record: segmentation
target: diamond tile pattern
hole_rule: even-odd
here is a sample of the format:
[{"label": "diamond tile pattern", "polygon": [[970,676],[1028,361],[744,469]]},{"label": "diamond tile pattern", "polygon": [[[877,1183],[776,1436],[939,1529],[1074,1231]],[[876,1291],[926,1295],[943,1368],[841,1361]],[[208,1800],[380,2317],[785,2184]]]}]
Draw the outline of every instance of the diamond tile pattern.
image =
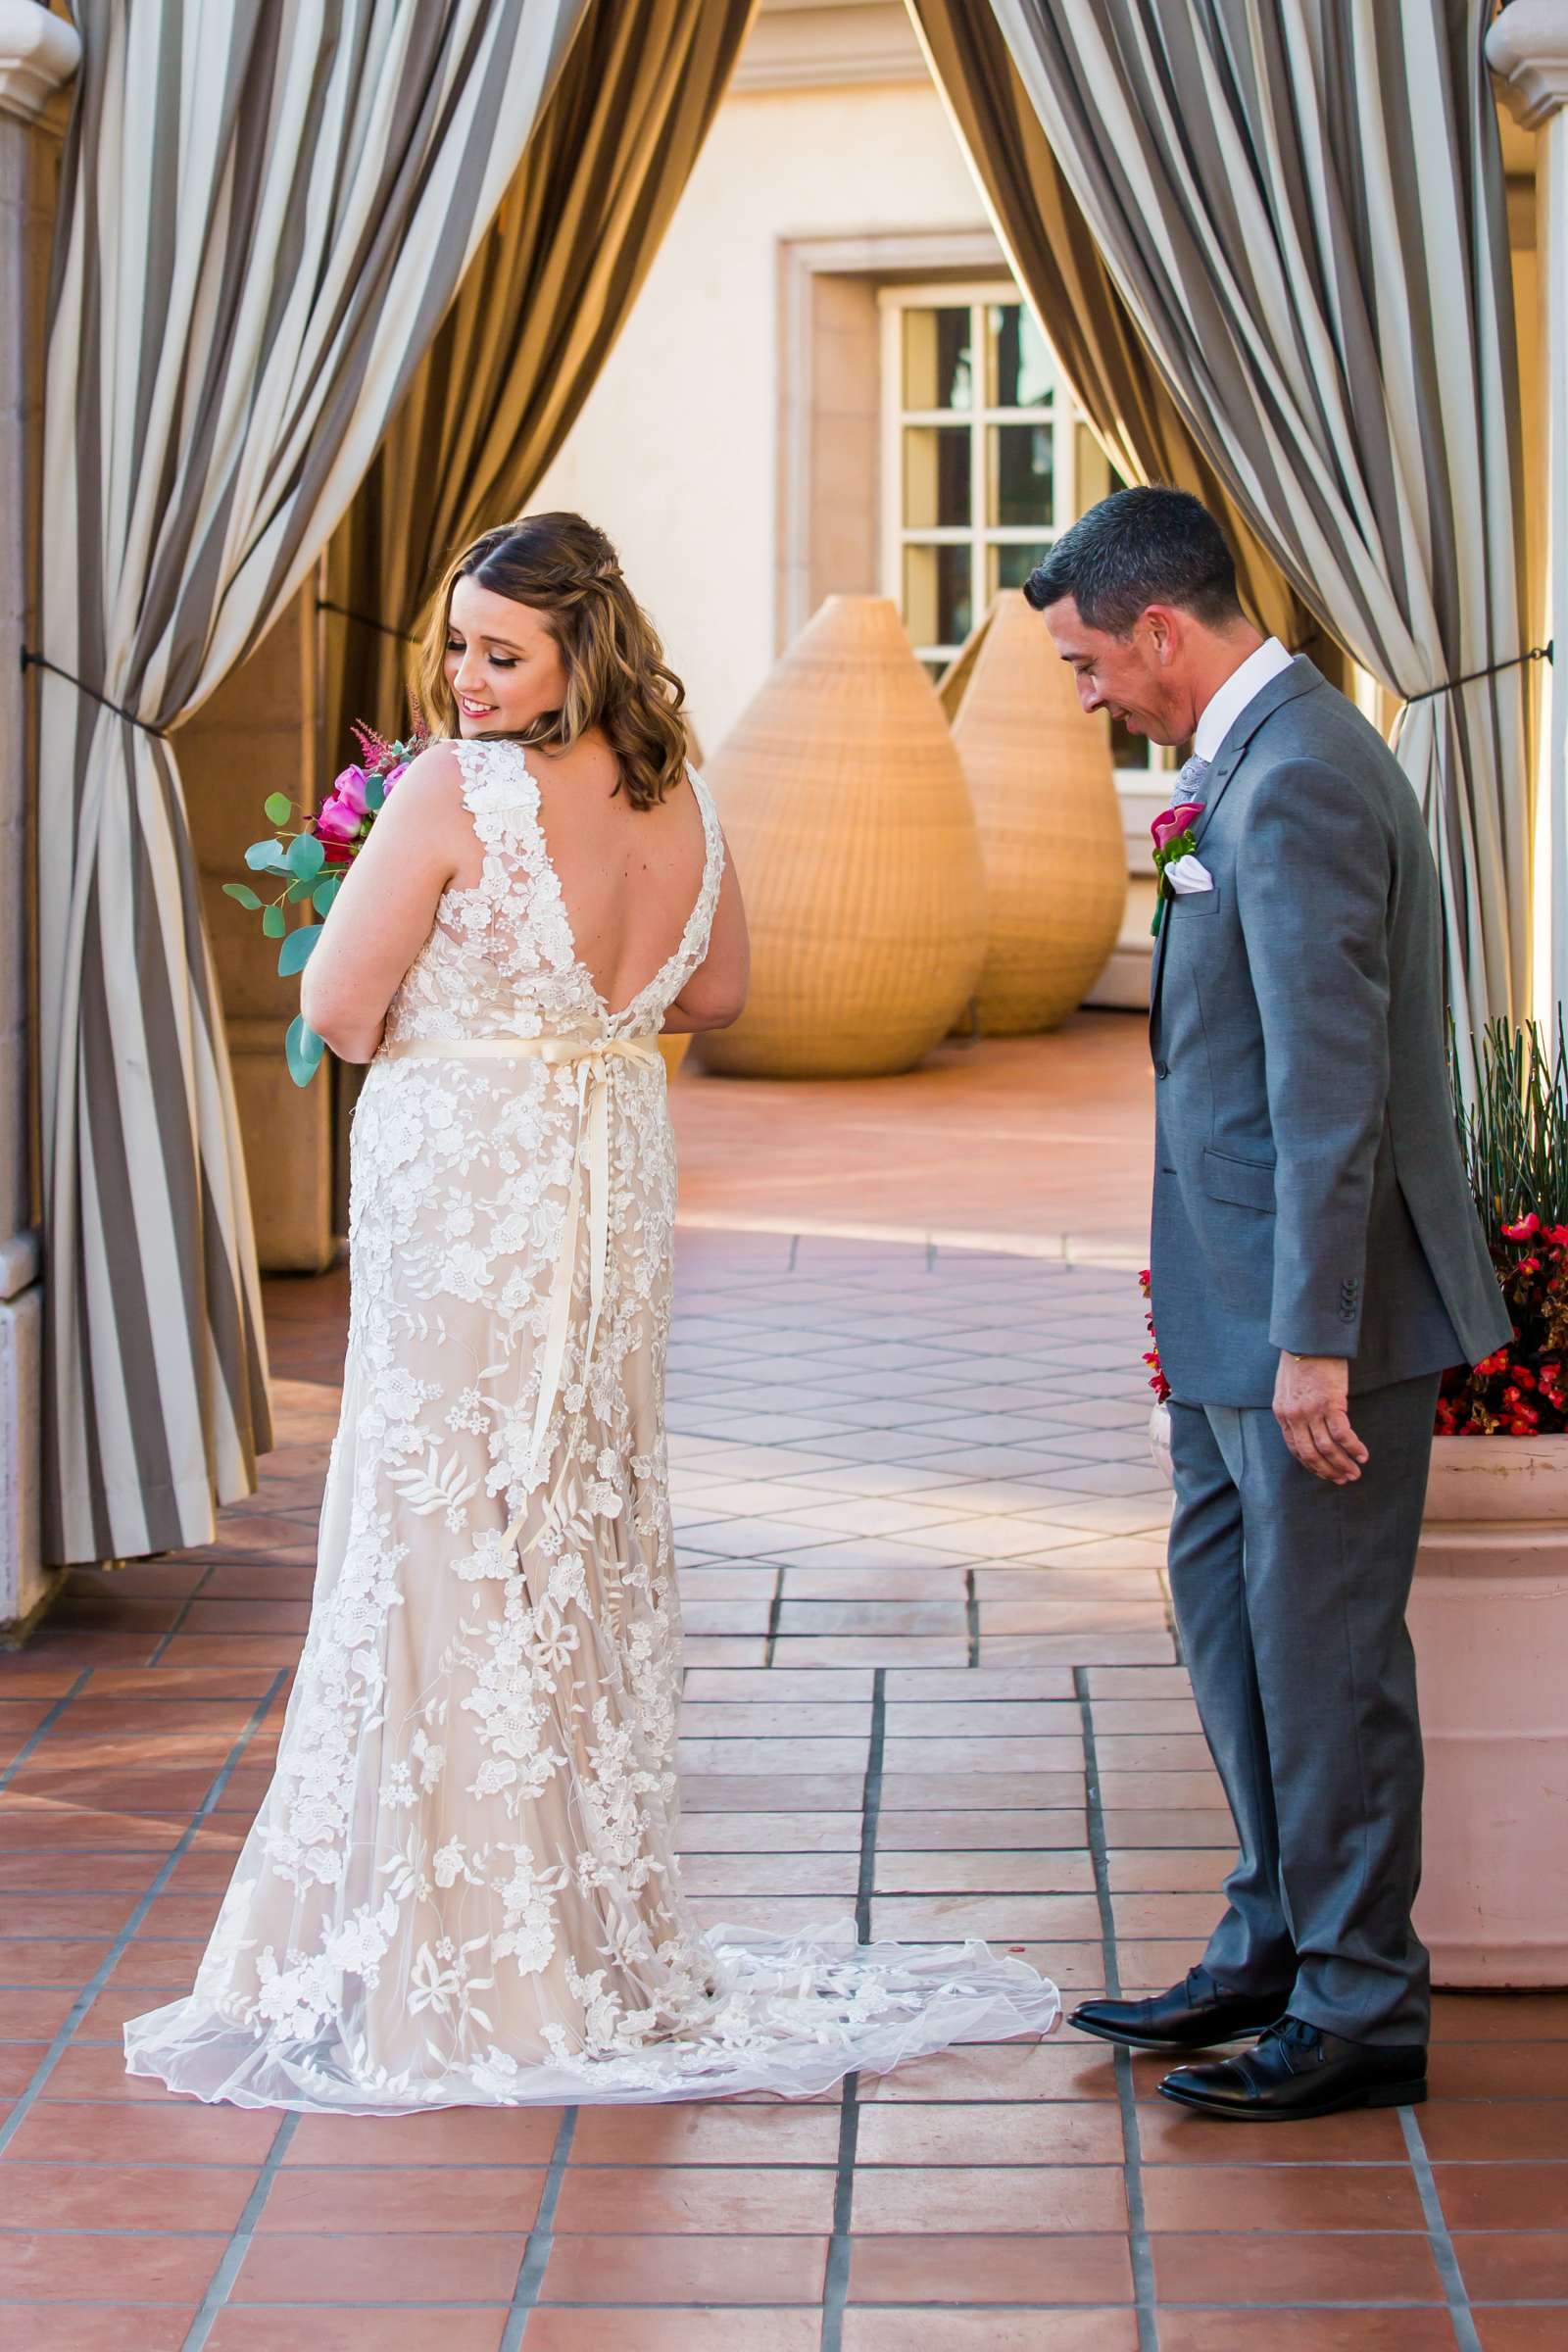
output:
[{"label": "diamond tile pattern", "polygon": [[[0,2338],[47,2352],[1545,2352],[1568,2342],[1568,1995],[1440,1997],[1429,2106],[1254,2133],[1175,2113],[1153,2095],[1160,2069],[1061,2030],[1045,2043],[966,2048],[808,2103],[310,2120],[182,2104],[121,2071],[122,2019],[186,1983],[269,1768],[308,1603],[319,1486],[336,1415],[346,1298],[342,1275],[269,1286],[281,1444],[211,1550],[75,1575],[29,1646],[0,1664]],[[1080,1163],[1099,1250],[1033,1247],[1042,1211],[1022,1178],[990,1168],[971,1218],[948,1135],[949,1225],[1014,1226],[1019,1254],[912,1231],[946,1120],[1010,1120],[1017,1105],[989,1048],[962,1066],[950,1049],[927,1086],[785,1090],[684,1081],[679,1101],[700,1223],[681,1237],[669,1414],[688,1630],[685,1842],[692,1894],[708,1918],[818,1920],[852,1911],[882,1935],[993,1937],[1051,1971],[1070,1995],[1166,1983],[1199,1956],[1229,1857],[1229,1827],[1171,1634],[1160,1569],[1168,1498],[1147,1456],[1136,1228]],[[875,1107],[879,1240],[824,1236],[806,1195],[845,1221],[844,1164],[782,1116],[794,1093],[830,1100],[853,1174]],[[1133,1068],[1130,1023],[1076,1023],[1052,1068],[1082,1074]],[[746,1202],[783,1124],[776,1231],[719,1231],[725,1200]],[[1085,1097],[1102,1148],[1145,1145],[1107,1085]]]}]

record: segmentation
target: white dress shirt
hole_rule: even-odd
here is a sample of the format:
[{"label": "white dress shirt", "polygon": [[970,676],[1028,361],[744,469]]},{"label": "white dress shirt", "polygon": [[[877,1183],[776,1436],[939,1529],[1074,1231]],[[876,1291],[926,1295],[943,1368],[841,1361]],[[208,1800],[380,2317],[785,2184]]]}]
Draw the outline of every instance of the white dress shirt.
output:
[{"label": "white dress shirt", "polygon": [[1270,637],[1239,665],[1212,696],[1198,719],[1192,745],[1193,756],[1212,762],[1236,720],[1272,678],[1292,665],[1293,658],[1276,638]]}]

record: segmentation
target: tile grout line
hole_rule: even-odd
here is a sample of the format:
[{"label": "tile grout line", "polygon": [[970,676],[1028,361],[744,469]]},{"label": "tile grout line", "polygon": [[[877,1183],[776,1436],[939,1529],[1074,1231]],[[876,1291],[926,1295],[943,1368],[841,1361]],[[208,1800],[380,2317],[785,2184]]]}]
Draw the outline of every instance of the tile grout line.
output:
[{"label": "tile grout line", "polygon": [[764,1641],[762,1667],[768,1669],[773,1668],[779,1635],[787,1565],[781,1562],[777,1567]]},{"label": "tile grout line", "polygon": [[[858,2124],[858,2075],[852,2072],[844,2081],[831,2232],[823,2280],[820,2352],[841,2352],[845,2310],[850,2280],[854,2188]],[[857,1938],[862,1945],[871,1941],[871,1910],[875,1885],[877,1834],[881,1806],[886,1711],[886,1668],[873,1669],[871,1715],[861,1811],[861,1835],[856,1909]]]},{"label": "tile grout line", "polygon": [[227,2303],[284,2154],[299,2125],[298,2112],[284,2114],[236,2224],[182,2343],[181,2352],[202,2352],[219,2314]]},{"label": "tile grout line", "polygon": [[563,2112],[534,2221],[527,2237],[498,2352],[519,2352],[530,2315],[537,2305],[554,2244],[554,2226],[580,2109],[567,2106]]},{"label": "tile grout line", "polygon": [[1402,2106],[1397,2113],[1409,2164],[1417,2185],[1433,2258],[1442,2285],[1458,2352],[1483,2352],[1457,2254],[1442,2206],[1429,2155],[1414,2108]]},{"label": "tile grout line", "polygon": [[155,1900],[160,1895],[216,1805],[228,1780],[287,1680],[289,1670],[279,1668],[198,1806],[188,1826],[133,1907],[101,1962],[78,1994],[27,2084],[0,2128],[0,2156],[4,2153],[47,2082],[78,2028]]},{"label": "tile grout line", "polygon": [[147,1663],[149,1668],[159,1666],[169,1646],[182,1626],[193,1602],[206,1589],[220,1562],[215,1561],[209,1565],[180,1605],[173,1620],[150,1652]]},{"label": "tile grout line", "polygon": [[[1113,2062],[1123,2136],[1123,2173],[1128,2211],[1128,2236],[1140,2352],[1158,2352],[1158,2328],[1152,2260],[1145,2215],[1140,2133],[1131,2057],[1126,2048],[1116,2047]],[[1101,1925],[1106,1994],[1114,1997],[1120,1990],[1118,1957],[1088,1669],[1079,1665],[1071,1671],[1080,1708],[1085,1762],[1088,1834]]]},{"label": "tile grout line", "polygon": [[84,1690],[93,1670],[89,1667],[80,1673],[68,1690],[56,1699],[8,1764],[0,1772],[0,1790],[4,1789],[36,1746],[60,1720],[70,1705]]}]

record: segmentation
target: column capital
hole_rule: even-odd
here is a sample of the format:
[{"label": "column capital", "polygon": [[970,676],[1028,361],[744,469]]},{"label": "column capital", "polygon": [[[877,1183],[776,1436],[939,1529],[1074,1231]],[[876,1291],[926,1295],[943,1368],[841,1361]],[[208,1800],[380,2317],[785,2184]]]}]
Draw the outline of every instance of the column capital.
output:
[{"label": "column capital", "polygon": [[51,101],[75,74],[80,58],[80,37],[73,25],[34,0],[0,0],[0,111],[34,122],[43,116]]},{"label": "column capital", "polygon": [[1514,117],[1526,129],[1536,129],[1568,101],[1568,0],[1510,0],[1493,23],[1486,39],[1486,57]]}]

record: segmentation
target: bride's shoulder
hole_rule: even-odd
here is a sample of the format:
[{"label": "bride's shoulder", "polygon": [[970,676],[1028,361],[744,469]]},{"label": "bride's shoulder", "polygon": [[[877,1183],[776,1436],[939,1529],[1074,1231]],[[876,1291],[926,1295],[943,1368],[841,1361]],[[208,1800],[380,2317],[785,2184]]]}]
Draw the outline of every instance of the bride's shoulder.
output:
[{"label": "bride's shoulder", "polygon": [[499,807],[513,804],[529,805],[537,798],[537,784],[530,772],[524,748],[512,737],[468,738],[443,738],[433,741],[419,757],[426,758],[438,753],[445,756],[444,774],[456,779],[463,798],[470,806]]}]

